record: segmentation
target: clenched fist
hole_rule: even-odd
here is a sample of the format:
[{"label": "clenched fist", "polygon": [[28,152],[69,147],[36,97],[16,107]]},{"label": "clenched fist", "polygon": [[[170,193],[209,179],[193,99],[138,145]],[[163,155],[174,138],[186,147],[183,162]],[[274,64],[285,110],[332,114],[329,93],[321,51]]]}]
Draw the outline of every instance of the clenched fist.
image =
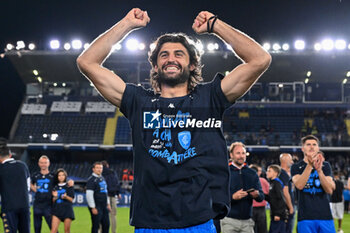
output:
[{"label": "clenched fist", "polygon": [[123,20],[125,20],[129,26],[130,28],[134,29],[142,27],[145,27],[150,21],[150,19],[147,13],[147,11],[142,11],[141,9],[137,8],[133,8],[124,18]]},{"label": "clenched fist", "polygon": [[[202,34],[207,32],[208,28],[207,29],[207,24],[210,17],[214,16],[215,15],[207,11],[203,11],[199,13],[195,19],[193,25],[192,24],[192,29],[198,34]],[[209,26],[211,26],[213,19],[209,21]]]}]

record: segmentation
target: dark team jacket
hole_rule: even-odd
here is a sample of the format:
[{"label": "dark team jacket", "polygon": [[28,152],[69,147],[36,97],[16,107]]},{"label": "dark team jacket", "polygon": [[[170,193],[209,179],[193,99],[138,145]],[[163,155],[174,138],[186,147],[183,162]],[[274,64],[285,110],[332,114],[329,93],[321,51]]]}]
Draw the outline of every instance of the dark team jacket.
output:
[{"label": "dark team jacket", "polygon": [[0,185],[1,207],[1,212],[5,213],[9,211],[17,210],[25,208],[29,208],[29,189],[28,185],[30,174],[29,176],[29,171],[27,166],[24,162],[16,160],[10,159],[3,164],[0,164]]},{"label": "dark team jacket", "polygon": [[33,174],[31,178],[31,182],[32,184],[36,184],[37,188],[37,190],[35,193],[34,206],[38,208],[48,208],[52,206],[52,192],[54,179],[54,175],[51,173],[44,175],[39,172],[37,172]]},{"label": "dark team jacket", "polygon": [[258,203],[264,200],[264,194],[260,182],[259,178],[257,174],[254,170],[250,168],[246,165],[240,169],[235,166],[230,162],[230,182],[231,204],[231,209],[227,217],[244,220],[252,217],[252,206],[253,198],[249,195],[240,200],[236,200],[232,199],[232,195],[236,192],[241,189],[246,190],[253,188],[259,191],[259,196],[255,199]]},{"label": "dark team jacket", "polygon": [[108,194],[108,196],[112,196],[119,195],[120,191],[120,188],[118,176],[116,172],[109,168],[104,166],[103,169],[102,176],[104,177],[107,184]]},{"label": "dark team jacket", "polygon": [[281,180],[277,178],[275,179],[270,181],[270,185],[269,194],[265,196],[265,198],[269,203],[271,208],[270,212],[271,218],[272,220],[275,216],[279,216],[283,221],[283,219],[287,219],[287,208],[283,192],[283,188],[284,186]]}]

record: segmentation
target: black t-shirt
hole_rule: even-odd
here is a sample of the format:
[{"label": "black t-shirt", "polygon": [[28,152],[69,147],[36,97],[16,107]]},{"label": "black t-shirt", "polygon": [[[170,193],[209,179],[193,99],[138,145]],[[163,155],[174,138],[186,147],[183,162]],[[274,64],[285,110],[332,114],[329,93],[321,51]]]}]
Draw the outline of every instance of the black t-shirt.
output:
[{"label": "black t-shirt", "polygon": [[21,161],[11,159],[4,163],[5,164],[0,164],[0,185],[1,205],[1,209],[2,213],[14,210],[25,208],[29,208],[29,179],[30,175],[26,164]]},{"label": "black t-shirt", "polygon": [[[321,185],[317,171],[313,169],[305,186],[303,190],[297,190],[298,204],[298,221],[305,220],[333,220],[332,216],[329,203],[330,199],[328,194],[324,191]],[[303,160],[296,164],[291,167],[291,173],[292,177],[298,174],[302,174],[307,165]],[[322,170],[325,176],[332,176],[331,167],[328,162],[323,162]]]},{"label": "black t-shirt", "polygon": [[105,208],[107,205],[107,185],[103,176],[95,177],[97,176],[91,175],[88,180],[86,186],[87,190],[91,190],[94,191],[94,199],[96,207],[96,208],[101,207]]},{"label": "black t-shirt", "polygon": [[43,209],[51,207],[52,203],[52,191],[54,179],[54,175],[51,173],[44,175],[39,172],[33,174],[31,178],[31,182],[32,184],[36,184],[37,188],[37,192],[35,194],[34,206],[38,208],[42,208]]},{"label": "black t-shirt", "polygon": [[53,190],[57,191],[57,197],[58,197],[55,201],[53,205],[52,212],[52,214],[56,216],[60,219],[63,220],[67,218],[74,220],[73,203],[65,199],[62,199],[62,196],[65,192],[67,196],[74,198],[74,188],[72,187],[68,187],[66,183],[64,184],[59,184],[54,187]]},{"label": "black t-shirt", "polygon": [[343,182],[339,180],[335,180],[335,185],[336,187],[331,197],[331,202],[334,203],[338,203],[343,201],[343,194],[344,186]]},{"label": "black t-shirt", "polygon": [[221,88],[221,75],[217,75],[212,82],[198,85],[191,93],[183,97],[171,98],[162,98],[151,90],[146,90],[142,87],[128,84],[123,95],[121,106],[121,111],[129,120],[132,130],[134,162],[134,179],[130,212],[131,225],[148,228],[176,228],[185,227],[202,223],[210,219],[223,217],[227,214],[230,201],[228,160],[226,143],[222,131],[222,117],[225,110],[231,105],[226,98]]},{"label": "black t-shirt", "polygon": [[283,185],[288,187],[290,196],[291,198],[291,202],[293,205],[294,201],[294,196],[292,188],[292,182],[291,178],[288,174],[284,169],[281,169],[281,174],[279,175],[279,179],[282,181]]}]

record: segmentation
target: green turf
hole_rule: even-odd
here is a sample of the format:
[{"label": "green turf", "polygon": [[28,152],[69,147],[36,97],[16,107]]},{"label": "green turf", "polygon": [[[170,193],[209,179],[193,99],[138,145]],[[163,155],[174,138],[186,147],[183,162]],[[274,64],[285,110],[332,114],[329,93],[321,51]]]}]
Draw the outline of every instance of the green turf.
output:
[{"label": "green turf", "polygon": [[[91,230],[91,225],[90,214],[87,207],[75,207],[74,210],[76,218],[72,223],[71,230],[72,233],[89,233]],[[117,217],[117,233],[134,233],[133,227],[129,226],[129,208],[118,208]],[[350,214],[344,214],[343,224],[343,228],[344,232],[350,232]],[[42,233],[48,233],[50,232],[46,222],[43,222]],[[63,223],[60,223],[59,233],[64,233],[63,227]],[[0,233],[4,233],[2,225],[0,228]],[[269,213],[267,210],[268,226],[269,224]],[[34,232],[33,225],[31,223],[32,227],[31,232]],[[337,221],[336,224],[336,230],[337,228]]]}]

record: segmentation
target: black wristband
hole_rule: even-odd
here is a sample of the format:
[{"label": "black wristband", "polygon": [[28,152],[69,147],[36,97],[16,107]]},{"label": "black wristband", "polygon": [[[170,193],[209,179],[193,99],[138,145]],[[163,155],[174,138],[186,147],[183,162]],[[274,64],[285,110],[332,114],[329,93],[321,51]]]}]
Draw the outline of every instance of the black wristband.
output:
[{"label": "black wristband", "polygon": [[[217,15],[214,15],[210,17],[207,22],[207,31],[208,33],[212,33],[214,28],[214,25],[218,17]],[[211,20],[213,20],[211,24],[210,23]]]}]

